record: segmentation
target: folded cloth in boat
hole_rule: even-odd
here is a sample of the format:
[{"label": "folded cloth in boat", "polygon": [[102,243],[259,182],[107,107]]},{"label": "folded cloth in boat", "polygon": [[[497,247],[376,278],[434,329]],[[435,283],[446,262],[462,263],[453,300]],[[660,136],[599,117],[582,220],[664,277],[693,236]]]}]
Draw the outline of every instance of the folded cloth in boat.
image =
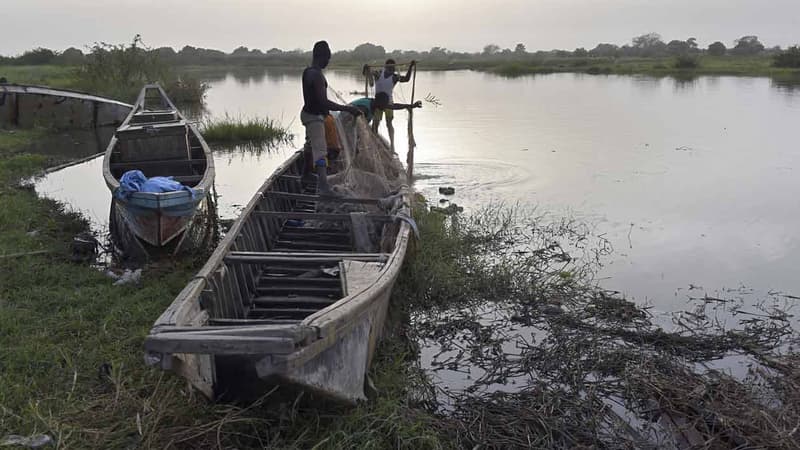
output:
[{"label": "folded cloth in boat", "polygon": [[120,179],[120,185],[116,190],[114,194],[119,199],[128,199],[132,193],[139,192],[161,193],[185,190],[189,192],[194,199],[196,193],[191,187],[185,186],[171,177],[154,177],[148,178],[139,170],[131,170],[125,172]]}]

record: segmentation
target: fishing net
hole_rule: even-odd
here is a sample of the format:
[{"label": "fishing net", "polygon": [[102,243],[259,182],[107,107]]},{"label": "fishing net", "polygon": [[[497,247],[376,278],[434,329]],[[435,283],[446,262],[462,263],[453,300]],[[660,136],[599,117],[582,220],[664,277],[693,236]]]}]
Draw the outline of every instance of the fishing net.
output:
[{"label": "fishing net", "polygon": [[355,117],[347,113],[340,113],[336,119],[342,150],[334,167],[338,172],[332,175],[329,180],[337,192],[359,197],[384,197],[391,194],[406,183],[405,173],[401,164],[396,155],[384,139],[372,131],[363,117]]},{"label": "fishing net", "polygon": [[[393,233],[387,233],[386,225],[381,222],[366,220],[364,214],[396,214],[403,204],[399,191],[407,182],[406,174],[402,165],[387,141],[374,132],[363,117],[355,117],[351,114],[342,112],[334,115],[340,150],[337,157],[331,161],[328,180],[336,196],[341,198],[374,199],[383,201],[369,202],[326,201],[321,199],[317,204],[317,210],[321,212],[350,214],[351,220],[346,224],[337,224],[321,221],[313,225],[324,228],[344,226],[352,231],[356,251],[363,252],[386,251],[392,245],[383,241]],[[344,102],[338,94],[333,92],[343,104]]]}]

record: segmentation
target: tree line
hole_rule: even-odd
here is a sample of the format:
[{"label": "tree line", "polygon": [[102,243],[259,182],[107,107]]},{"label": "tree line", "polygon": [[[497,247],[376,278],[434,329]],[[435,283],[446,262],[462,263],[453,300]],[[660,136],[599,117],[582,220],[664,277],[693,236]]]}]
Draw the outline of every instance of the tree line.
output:
[{"label": "tree line", "polygon": [[[747,35],[735,40],[729,48],[719,40],[702,49],[693,37],[683,40],[676,39],[665,42],[658,33],[649,33],[632,38],[631,43],[620,46],[609,43],[600,43],[591,49],[555,50],[529,52],[521,42],[511,49],[488,43],[480,52],[457,52],[438,46],[426,51],[400,50],[387,51],[383,46],[370,43],[361,44],[350,50],[335,51],[333,62],[344,64],[351,63],[378,62],[390,57],[400,61],[418,60],[440,64],[459,62],[491,63],[495,62],[531,60],[549,58],[642,58],[687,57],[703,55],[718,56],[750,56],[767,55],[775,57],[775,65],[783,67],[800,67],[800,47],[796,46],[783,50],[778,46],[768,48],[754,35]],[[287,50],[272,48],[268,50],[252,49],[242,46],[229,53],[214,49],[202,48],[187,45],[177,51],[171,47],[139,47],[139,51],[152,53],[168,64],[181,65],[282,65],[291,66],[307,64],[310,59],[310,52],[301,49]],[[36,48],[14,57],[0,57],[0,64],[19,65],[80,65],[109,44],[96,44],[85,52],[73,47],[60,52],[44,48]]]}]

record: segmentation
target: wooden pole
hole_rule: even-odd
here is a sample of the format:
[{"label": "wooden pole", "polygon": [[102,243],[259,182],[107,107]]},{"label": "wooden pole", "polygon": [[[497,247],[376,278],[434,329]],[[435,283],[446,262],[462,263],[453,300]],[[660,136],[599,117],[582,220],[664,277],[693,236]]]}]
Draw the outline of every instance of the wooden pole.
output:
[{"label": "wooden pole", "polygon": [[[408,110],[408,128],[407,132],[408,136],[407,170],[409,182],[413,179],[414,157],[414,151],[416,144],[413,132],[413,107]],[[415,104],[414,103],[416,76],[416,64],[413,69],[412,78],[412,82],[411,105]]]},{"label": "wooden pole", "polygon": [[366,66],[367,71],[366,69],[364,72],[364,97],[369,97],[369,79],[372,75],[372,67],[368,66]]}]

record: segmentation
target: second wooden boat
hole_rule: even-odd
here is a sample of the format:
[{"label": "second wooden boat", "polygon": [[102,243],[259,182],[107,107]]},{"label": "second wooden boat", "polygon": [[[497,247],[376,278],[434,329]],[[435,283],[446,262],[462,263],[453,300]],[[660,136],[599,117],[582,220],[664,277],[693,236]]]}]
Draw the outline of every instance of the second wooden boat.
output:
[{"label": "second wooden boat", "polygon": [[[194,124],[188,122],[158,85],[147,85],[141,91],[133,109],[110,141],[103,161],[103,174],[107,185],[113,194],[111,219],[117,235],[131,235],[145,243],[157,247],[164,246],[181,236],[197,215],[207,207],[208,199],[214,180],[214,164],[211,151]],[[171,177],[190,189],[183,189],[170,192],[133,192],[120,195],[120,180],[127,171],[139,170],[147,177]]]}]

